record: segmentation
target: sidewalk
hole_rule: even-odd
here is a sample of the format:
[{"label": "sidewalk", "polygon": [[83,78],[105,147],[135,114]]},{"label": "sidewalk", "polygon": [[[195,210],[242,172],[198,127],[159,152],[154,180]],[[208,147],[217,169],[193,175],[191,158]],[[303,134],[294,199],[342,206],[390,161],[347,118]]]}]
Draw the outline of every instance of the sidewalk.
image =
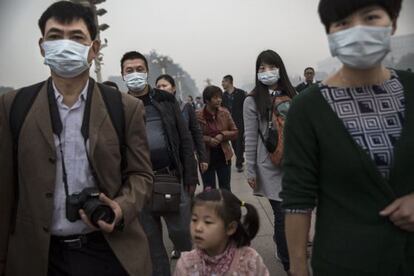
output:
[{"label": "sidewalk", "polygon": [[[259,232],[256,237],[252,242],[252,245],[262,257],[272,276],[285,276],[286,274],[281,263],[275,258],[275,245],[273,241],[273,215],[271,207],[267,199],[259,197],[253,196],[251,188],[247,183],[246,178],[244,173],[238,173],[235,169],[233,164],[232,168],[231,185],[232,192],[236,195],[243,201],[253,204],[257,208],[260,218],[260,227]],[[172,249],[172,245],[168,237],[165,225],[164,226],[164,242],[166,246],[168,254],[170,254]],[[171,272],[173,273],[176,261],[171,261]],[[199,186],[196,193],[201,192],[201,187]]]}]

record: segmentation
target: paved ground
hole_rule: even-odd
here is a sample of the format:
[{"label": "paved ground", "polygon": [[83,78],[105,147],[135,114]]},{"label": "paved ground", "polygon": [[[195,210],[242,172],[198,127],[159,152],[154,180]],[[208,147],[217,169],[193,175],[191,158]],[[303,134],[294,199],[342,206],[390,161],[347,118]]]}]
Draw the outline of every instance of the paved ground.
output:
[{"label": "paved ground", "polygon": [[[273,216],[270,204],[267,199],[253,196],[252,191],[247,182],[244,173],[237,173],[233,166],[232,173],[231,190],[243,201],[253,204],[258,210],[261,222],[260,229],[258,234],[252,243],[252,247],[255,248],[262,257],[272,276],[284,276],[286,275],[280,262],[275,259],[275,245],[273,241]],[[164,240],[169,254],[172,248],[172,245],[165,231],[164,232]],[[175,265],[174,260],[171,264],[173,272]]]}]

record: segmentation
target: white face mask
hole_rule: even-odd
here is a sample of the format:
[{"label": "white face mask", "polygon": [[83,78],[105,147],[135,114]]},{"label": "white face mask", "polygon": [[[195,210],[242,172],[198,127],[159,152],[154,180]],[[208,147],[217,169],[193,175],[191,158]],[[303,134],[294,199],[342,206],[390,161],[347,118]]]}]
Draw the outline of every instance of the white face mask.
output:
[{"label": "white face mask", "polygon": [[127,86],[131,91],[137,92],[141,91],[146,87],[147,83],[147,73],[144,73],[134,72],[124,76],[124,79]]},{"label": "white face mask", "polygon": [[273,69],[275,70],[266,71],[257,73],[258,80],[264,84],[264,85],[269,86],[276,84],[280,77],[279,74],[279,69]]},{"label": "white face mask", "polygon": [[337,57],[344,64],[350,67],[358,69],[369,69],[379,65],[391,49],[391,39],[392,27],[357,26],[328,35],[328,38],[330,49],[332,56]]},{"label": "white face mask", "polygon": [[69,40],[63,39],[65,40],[44,41],[41,45],[45,53],[44,63],[50,67],[52,71],[61,77],[66,78],[72,78],[78,76],[90,67],[90,65],[88,62],[88,57],[90,46],[86,46],[76,42]]}]

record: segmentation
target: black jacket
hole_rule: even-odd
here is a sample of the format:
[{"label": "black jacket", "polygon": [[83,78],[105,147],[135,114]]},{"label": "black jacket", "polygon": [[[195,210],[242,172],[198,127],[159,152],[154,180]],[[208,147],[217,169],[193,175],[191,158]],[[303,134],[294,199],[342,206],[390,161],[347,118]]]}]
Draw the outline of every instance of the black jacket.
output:
[{"label": "black jacket", "polygon": [[[297,92],[298,93],[302,92],[304,90],[314,84],[315,83],[309,83],[311,84],[304,82],[301,83],[295,87],[295,89]],[[317,83],[319,83],[319,81],[314,82]]]},{"label": "black jacket", "polygon": [[180,177],[185,185],[194,185],[198,184],[197,165],[194,156],[191,135],[181,113],[180,107],[177,101],[173,95],[161,90],[149,87],[149,94],[152,100],[152,104],[161,114],[163,123],[171,150],[173,160],[172,161],[175,168],[178,172]]},{"label": "black jacket", "polygon": [[[247,93],[241,89],[235,88],[235,91],[231,94],[227,92],[224,92],[223,95],[222,99],[223,99],[222,105],[227,108],[230,112],[235,123],[240,132],[244,130],[243,115],[243,106],[245,98]],[[231,106],[231,103],[231,97],[233,97],[233,102]]]},{"label": "black jacket", "polygon": [[199,162],[204,162],[208,163],[205,146],[203,139],[203,134],[196,117],[195,111],[191,104],[187,103],[182,103],[181,106],[182,110],[182,114],[184,118],[187,122],[187,125],[191,134],[193,143],[194,149],[197,153],[197,155]]}]

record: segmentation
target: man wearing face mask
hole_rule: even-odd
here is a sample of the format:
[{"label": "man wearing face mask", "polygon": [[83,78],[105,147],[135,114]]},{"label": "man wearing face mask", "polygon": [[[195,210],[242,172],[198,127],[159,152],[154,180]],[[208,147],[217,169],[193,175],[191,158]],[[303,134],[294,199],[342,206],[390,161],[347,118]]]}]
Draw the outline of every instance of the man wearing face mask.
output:
[{"label": "man wearing face mask", "polygon": [[[53,3],[38,19],[42,37],[39,41],[40,49],[44,62],[51,70],[51,77],[44,82],[3,95],[0,99],[0,198],[0,275],[20,276],[33,275],[150,275],[151,266],[147,241],[136,215],[149,197],[152,183],[152,173],[144,122],[144,108],[141,102],[126,94],[122,95],[115,90],[98,85],[89,75],[90,64],[98,53],[100,45],[96,38],[97,30],[92,9],[66,1]],[[123,140],[119,139],[110,112],[111,106],[104,101],[109,98],[116,99],[124,124]]]},{"label": "man wearing face mask", "polygon": [[[173,95],[167,92],[150,87],[147,82],[148,76],[148,63],[144,55],[135,51],[131,51],[124,54],[121,60],[121,72],[124,80],[129,90],[129,94],[143,101],[146,114],[146,127],[152,165],[155,176],[153,201],[145,206],[139,216],[149,240],[151,257],[153,265],[153,276],[170,275],[170,266],[167,253],[163,243],[161,217],[164,219],[169,229],[169,236],[174,242],[176,249],[180,251],[188,251],[192,248],[188,226],[190,221],[190,198],[194,192],[197,181],[197,165],[192,148],[191,135],[182,116],[178,102]],[[181,185],[181,198],[178,210],[159,211],[155,212],[153,208],[154,200],[162,191],[157,188],[163,186],[157,181],[166,175],[176,178]],[[170,194],[166,193],[165,198],[169,198]]]}]

